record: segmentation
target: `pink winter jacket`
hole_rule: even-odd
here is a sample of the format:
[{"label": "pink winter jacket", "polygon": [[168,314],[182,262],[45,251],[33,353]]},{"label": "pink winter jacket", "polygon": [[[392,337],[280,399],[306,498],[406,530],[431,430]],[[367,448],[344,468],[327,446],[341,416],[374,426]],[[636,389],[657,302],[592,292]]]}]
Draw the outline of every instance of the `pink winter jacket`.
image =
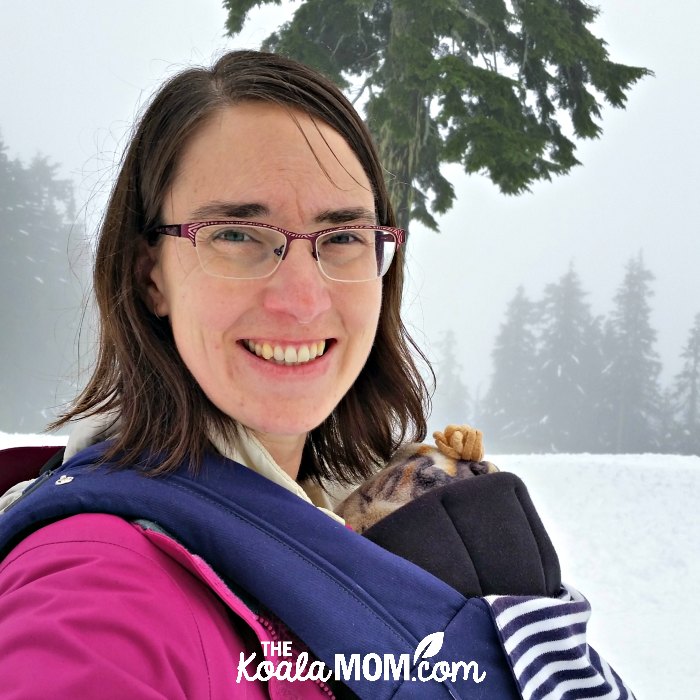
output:
[{"label": "pink winter jacket", "polygon": [[[247,667],[250,674],[264,657],[260,641],[279,641],[285,632],[255,613],[233,594],[202,559],[192,554],[166,536],[111,515],[81,514],[48,525],[28,536],[0,564],[0,699],[5,700],[90,700],[177,700],[287,698],[333,698],[329,687],[312,681],[237,681],[239,659],[256,651],[255,664]],[[268,657],[275,665],[284,659]]]}]

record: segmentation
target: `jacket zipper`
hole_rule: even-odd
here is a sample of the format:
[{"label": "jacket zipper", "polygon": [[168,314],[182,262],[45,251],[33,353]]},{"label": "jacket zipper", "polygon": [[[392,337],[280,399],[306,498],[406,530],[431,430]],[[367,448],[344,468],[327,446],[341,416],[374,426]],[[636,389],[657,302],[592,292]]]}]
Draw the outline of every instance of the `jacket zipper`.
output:
[{"label": "jacket zipper", "polygon": [[6,513],[23,499],[38,488],[56,474],[56,470],[52,470],[45,472],[33,480],[25,489],[20,496],[6,507],[2,512]]},{"label": "jacket zipper", "polygon": [[[281,640],[280,636],[272,624],[264,617],[258,614],[256,617],[257,621],[263,626],[274,642],[280,642]],[[326,683],[319,679],[314,679],[314,683],[329,697],[329,700],[335,700],[335,695],[331,688]],[[298,652],[295,656],[295,662],[298,657]]]}]

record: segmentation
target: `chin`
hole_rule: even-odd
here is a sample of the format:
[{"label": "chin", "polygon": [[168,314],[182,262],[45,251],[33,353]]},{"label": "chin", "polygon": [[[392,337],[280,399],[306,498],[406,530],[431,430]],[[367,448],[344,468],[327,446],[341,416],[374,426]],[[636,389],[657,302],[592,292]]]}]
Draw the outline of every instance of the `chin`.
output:
[{"label": "chin", "polygon": [[311,387],[307,386],[308,395],[302,399],[284,394],[262,398],[258,396],[258,401],[238,406],[238,412],[224,411],[238,422],[257,432],[284,435],[297,435],[311,431],[323,423],[334,410],[342,398],[329,391],[309,391]]},{"label": "chin", "polygon": [[273,416],[267,415],[259,416],[236,414],[222,409],[239,424],[256,433],[284,436],[296,436],[305,435],[320,425],[332,411],[332,406],[328,411],[322,413],[317,411],[309,412],[301,408],[297,409],[290,408],[289,412],[285,415]]}]

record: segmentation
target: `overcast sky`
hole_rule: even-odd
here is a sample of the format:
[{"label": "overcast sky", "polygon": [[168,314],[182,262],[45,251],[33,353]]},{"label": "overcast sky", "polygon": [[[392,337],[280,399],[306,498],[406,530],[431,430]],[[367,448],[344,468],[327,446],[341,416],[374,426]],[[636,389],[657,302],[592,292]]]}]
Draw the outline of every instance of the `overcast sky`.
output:
[{"label": "overcast sky", "polygon": [[[596,313],[607,313],[626,261],[641,250],[656,275],[653,317],[668,378],[678,367],[677,356],[700,305],[700,199],[698,115],[700,102],[696,29],[700,22],[700,7],[677,0],[602,0],[598,33],[607,40],[613,60],[649,67],[657,74],[633,87],[626,111],[605,109],[602,139],[581,145],[577,154],[584,164],[567,177],[535,186],[531,194],[507,199],[484,178],[463,176],[457,167],[447,170],[458,192],[458,205],[440,220],[440,236],[414,227],[409,253],[411,286],[406,311],[418,341],[434,351],[448,326],[458,331],[459,355],[470,389],[487,389],[491,347],[506,305],[521,282],[533,298],[539,297],[545,284],[559,279],[574,260]],[[164,78],[189,63],[206,63],[230,47],[256,47],[286,12],[278,7],[255,13],[243,36],[234,41],[224,37],[225,14],[219,0],[25,0],[0,3],[0,132],[11,154],[26,161],[39,152],[60,164],[60,173],[75,180],[82,219],[93,227],[113,177],[115,160],[125,143],[135,113]]]}]

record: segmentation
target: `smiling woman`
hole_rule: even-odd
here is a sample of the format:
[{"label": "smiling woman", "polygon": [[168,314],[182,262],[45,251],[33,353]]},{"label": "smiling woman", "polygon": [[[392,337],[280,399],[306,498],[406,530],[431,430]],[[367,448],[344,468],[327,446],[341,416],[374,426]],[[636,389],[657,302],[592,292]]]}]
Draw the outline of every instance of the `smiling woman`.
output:
[{"label": "smiling woman", "polygon": [[[70,412],[57,425],[86,414],[119,415],[120,428],[109,454],[126,465],[146,454],[161,454],[154,471],[167,471],[186,459],[196,466],[213,442],[233,443],[243,428],[251,429],[291,475],[304,479],[358,480],[386,462],[403,440],[424,438],[427,391],[413,360],[416,350],[400,319],[404,259],[397,236],[380,165],[365,125],[337,88],[304,66],[270,55],[238,51],[221,59],[211,70],[191,69],[168,81],[146,111],[127,151],[99,236],[94,286],[101,313],[103,342],[94,376]],[[217,219],[269,225],[268,234],[288,229],[305,234],[336,226],[389,227],[374,235],[376,272],[370,276],[338,267],[329,248],[342,247],[338,238],[325,238],[314,245],[293,234],[273,247],[283,254],[266,256],[261,272],[231,274],[231,254],[212,256],[211,236],[222,232],[199,225]],[[279,366],[253,358],[245,347],[250,342],[280,357],[316,345],[316,361],[300,366]],[[166,234],[183,222],[196,222],[186,228],[194,246]],[[221,257],[228,259],[222,274]]]},{"label": "smiling woman", "polygon": [[[199,229],[193,243],[167,236],[148,249],[150,265],[146,290],[155,315],[168,318],[180,357],[206,396],[222,413],[254,433],[279,465],[296,480],[307,435],[329,416],[354,383],[367,360],[375,338],[381,305],[381,282],[375,256],[375,232],[365,247],[374,259],[373,276],[361,275],[357,285],[327,279],[318,270],[334,271],[335,259],[358,245],[324,240],[315,261],[311,241],[266,239],[262,233],[279,233],[275,230],[232,227]],[[339,133],[306,115],[270,103],[250,102],[224,108],[206,121],[182,153],[176,174],[165,198],[161,216],[165,225],[193,219],[194,213],[215,203],[226,211],[244,210],[260,212],[257,223],[274,224],[298,231],[312,231],[357,210],[375,219],[373,188],[357,157]],[[248,344],[272,348],[274,363],[249,351]],[[299,364],[297,355],[310,345],[316,349],[316,359]],[[219,273],[224,269],[245,279],[231,279]],[[333,245],[344,253],[325,252]]]},{"label": "smiling woman", "polygon": [[[234,52],[209,69],[189,69],[166,82],[138,123],[122,164],[99,235],[93,280],[100,318],[99,356],[92,379],[56,426],[78,421],[61,464],[56,456],[41,478],[11,489],[0,501],[0,618],[0,673],[4,698],[188,698],[471,697],[476,683],[484,700],[536,698],[528,689],[549,667],[557,679],[535,684],[555,693],[557,685],[628,697],[626,688],[582,641],[588,605],[580,595],[561,586],[557,557],[521,482],[483,460],[480,432],[452,425],[437,437],[441,449],[405,442],[424,439],[427,390],[414,362],[416,350],[401,321],[404,231],[396,228],[381,169],[366,127],[336,86],[299,63],[261,52]],[[367,479],[332,512],[329,490]],[[547,619],[533,642],[528,631],[539,618]]]}]

